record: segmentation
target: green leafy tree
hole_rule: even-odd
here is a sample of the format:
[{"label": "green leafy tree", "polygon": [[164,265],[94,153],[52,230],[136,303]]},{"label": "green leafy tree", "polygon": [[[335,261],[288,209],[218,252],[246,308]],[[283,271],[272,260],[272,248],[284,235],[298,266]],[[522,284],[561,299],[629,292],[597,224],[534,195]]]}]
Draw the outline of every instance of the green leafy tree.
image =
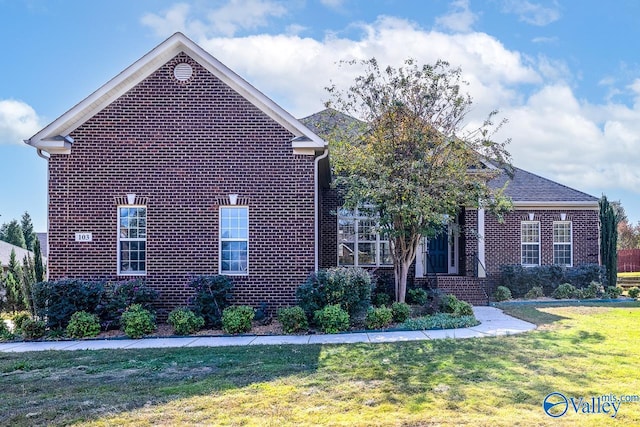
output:
[{"label": "green leafy tree", "polygon": [[34,274],[36,283],[44,281],[44,276],[45,270],[42,258],[41,245],[40,247],[39,239],[36,238],[34,242]]},{"label": "green leafy tree", "polygon": [[24,298],[21,285],[22,269],[18,261],[14,250],[12,250],[10,256],[8,267],[5,277],[6,295],[6,308],[14,312],[25,309]]},{"label": "green leafy tree", "polygon": [[36,234],[35,234],[33,225],[32,220],[28,212],[25,211],[21,218],[21,222],[20,223],[26,247],[28,250],[33,251],[34,241],[37,240]]},{"label": "green leafy tree", "polygon": [[604,194],[599,202],[600,236],[600,245],[601,263],[606,267],[607,283],[610,286],[616,286],[617,280],[617,251],[618,225],[620,217],[614,205],[608,201]]},{"label": "green leafy tree", "polygon": [[21,283],[21,287],[23,302],[24,305],[30,313],[34,314],[32,295],[32,287],[35,282],[35,267],[33,259],[29,255],[25,255],[23,259],[22,268]]},{"label": "green leafy tree", "polygon": [[495,126],[492,120],[498,112],[492,112],[480,127],[472,131],[463,131],[463,123],[472,103],[470,96],[460,89],[464,83],[460,69],[451,68],[447,62],[439,61],[433,65],[418,66],[413,60],[406,60],[404,66],[397,69],[390,67],[381,70],[376,60],[362,61],[366,73],[356,78],[354,84],[346,91],[338,90],[335,86],[328,88],[332,98],[328,105],[360,119],[355,125],[360,128],[336,131],[329,137],[337,186],[343,190],[345,208],[366,208],[379,217],[380,232],[389,239],[394,267],[396,301],[404,302],[410,265],[414,262],[421,239],[437,235],[449,219],[455,218],[462,206],[484,208],[499,215],[512,206],[501,190],[492,190],[486,182],[500,171],[493,166],[509,166],[509,155],[505,147],[508,142],[497,143],[490,140],[504,121]]},{"label": "green leafy tree", "polygon": [[26,248],[26,244],[23,232],[20,224],[17,220],[13,220],[8,223],[3,224],[3,225],[0,229],[0,240],[4,241],[19,247]]}]

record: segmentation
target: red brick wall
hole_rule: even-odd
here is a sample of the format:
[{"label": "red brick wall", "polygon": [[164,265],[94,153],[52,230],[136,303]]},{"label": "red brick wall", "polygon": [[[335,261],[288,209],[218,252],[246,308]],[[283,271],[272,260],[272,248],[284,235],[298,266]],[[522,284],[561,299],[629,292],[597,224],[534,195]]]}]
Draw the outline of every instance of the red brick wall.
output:
[{"label": "red brick wall", "polygon": [[[257,305],[264,301],[274,305],[293,304],[296,288],[314,268],[314,156],[293,155],[290,139],[294,136],[185,55],[180,54],[85,123],[71,134],[75,141],[70,155],[53,155],[50,160],[49,203],[49,278],[117,278],[117,198],[132,193],[147,199],[148,217],[147,257],[148,261],[146,282],[161,292],[160,307],[166,309],[185,304],[190,292],[186,285],[193,275],[218,273],[218,244],[219,200],[230,194],[239,194],[249,207],[249,276],[234,276],[236,303]],[[173,80],[172,66],[187,60],[194,68],[194,77],[187,84]],[[92,232],[94,242],[78,243],[74,241],[74,232]]]},{"label": "red brick wall", "polygon": [[[529,221],[529,212],[534,213],[534,221],[540,221],[541,245],[541,265],[553,265],[553,222],[561,220],[560,213],[566,213],[566,220],[572,221],[573,243],[573,265],[577,266],[589,263],[598,263],[599,243],[598,210],[515,210],[504,217],[504,222],[500,223],[495,216],[485,213],[485,264],[490,282],[494,288],[499,278],[500,265],[521,264],[521,240],[520,227],[521,221]],[[467,274],[473,274],[473,260],[477,251],[477,240],[471,233],[467,233]],[[468,210],[465,217],[467,226],[477,230],[477,210]]]}]

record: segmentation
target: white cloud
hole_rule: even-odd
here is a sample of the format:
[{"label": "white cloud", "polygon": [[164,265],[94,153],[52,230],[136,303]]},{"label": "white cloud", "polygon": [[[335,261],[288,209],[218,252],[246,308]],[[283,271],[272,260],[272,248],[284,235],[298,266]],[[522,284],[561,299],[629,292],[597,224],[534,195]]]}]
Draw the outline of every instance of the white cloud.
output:
[{"label": "white cloud", "polygon": [[[230,37],[242,30],[254,30],[267,25],[270,18],[285,16],[288,10],[280,3],[270,0],[229,0],[225,5],[215,9],[206,9],[194,11],[190,4],[180,3],[174,5],[160,14],[149,13],[144,15],[141,19],[142,24],[152,28],[159,37],[167,37],[177,31],[183,32],[197,38],[218,35]],[[190,18],[191,13],[204,16],[206,20]]]},{"label": "white cloud", "polygon": [[474,12],[472,12],[469,6],[469,0],[456,0],[450,4],[450,12],[446,15],[436,18],[436,26],[445,30],[450,30],[456,32],[468,32],[472,31],[473,24],[477,21],[478,17]]},{"label": "white cloud", "polygon": [[[609,101],[599,104],[592,104],[577,98],[572,87],[580,81],[565,61],[545,56],[530,57],[506,48],[499,40],[487,34],[473,31],[450,33],[422,28],[415,23],[394,17],[382,16],[373,22],[351,24],[348,32],[327,33],[321,40],[301,36],[304,29],[291,22],[292,31],[280,35],[259,34],[241,37],[220,36],[210,23],[193,19],[194,11],[182,9],[177,5],[168,20],[185,28],[187,35],[295,116],[302,117],[320,110],[328,96],[324,88],[332,83],[347,88],[361,71],[355,68],[339,68],[336,64],[339,60],[376,58],[381,66],[391,65],[397,67],[408,57],[416,58],[419,63],[432,63],[441,58],[461,68],[475,102],[469,118],[472,123],[477,123],[496,107],[509,122],[498,135],[499,139],[513,138],[509,149],[513,155],[515,165],[598,196],[605,189],[625,188],[637,192],[640,187],[640,172],[636,172],[640,157],[640,79],[623,89],[638,105],[630,106]],[[527,2],[510,2],[514,9],[534,17],[537,6]],[[548,11],[538,16],[548,16],[546,21],[540,18],[535,22],[547,22],[558,17],[560,13]],[[603,76],[602,86],[613,89],[616,82]],[[147,20],[151,29],[165,28],[168,24],[159,25],[159,21]],[[359,36],[348,38],[343,34],[358,32]]]},{"label": "white cloud", "polygon": [[503,5],[503,11],[507,13],[512,13],[517,15],[521,21],[538,26],[545,26],[559,19],[561,15],[559,6],[555,0],[551,1],[548,6],[541,5],[543,4],[531,2],[527,0],[504,0]]},{"label": "white cloud", "polygon": [[8,99],[10,100],[0,100],[0,144],[22,144],[24,139],[31,137],[41,129],[41,125],[40,120],[33,108],[27,104],[21,101]]},{"label": "white cloud", "polygon": [[344,0],[321,0],[321,4],[322,4],[327,7],[333,9],[339,9],[343,6]]}]

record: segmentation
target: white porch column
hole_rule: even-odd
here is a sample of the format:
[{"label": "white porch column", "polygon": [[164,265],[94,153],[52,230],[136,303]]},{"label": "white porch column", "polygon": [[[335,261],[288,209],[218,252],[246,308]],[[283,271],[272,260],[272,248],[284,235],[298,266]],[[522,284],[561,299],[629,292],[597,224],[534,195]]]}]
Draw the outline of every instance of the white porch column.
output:
[{"label": "white porch column", "polygon": [[424,247],[426,239],[422,238],[417,251],[415,265],[415,278],[421,278],[425,277],[424,266]]},{"label": "white porch column", "polygon": [[478,225],[478,245],[477,256],[478,260],[476,262],[478,263],[477,268],[477,274],[479,278],[486,278],[485,263],[485,241],[484,237],[485,231],[485,212],[483,208],[479,208],[478,211],[478,215],[477,219]]}]

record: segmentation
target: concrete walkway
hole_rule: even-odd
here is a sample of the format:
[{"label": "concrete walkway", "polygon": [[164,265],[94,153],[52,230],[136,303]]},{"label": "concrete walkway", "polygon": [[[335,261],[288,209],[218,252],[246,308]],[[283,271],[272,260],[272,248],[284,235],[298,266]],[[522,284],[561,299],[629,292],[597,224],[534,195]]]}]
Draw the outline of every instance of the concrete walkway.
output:
[{"label": "concrete walkway", "polygon": [[475,316],[481,323],[477,326],[469,328],[438,330],[348,333],[338,334],[255,336],[178,337],[158,338],[90,340],[64,341],[20,342],[0,343],[0,352],[20,352],[54,350],[91,350],[114,349],[166,348],[185,347],[212,347],[254,345],[309,344],[379,343],[452,338],[471,338],[517,334],[535,329],[535,325],[504,314],[501,310],[494,307],[477,306],[473,308]]}]

